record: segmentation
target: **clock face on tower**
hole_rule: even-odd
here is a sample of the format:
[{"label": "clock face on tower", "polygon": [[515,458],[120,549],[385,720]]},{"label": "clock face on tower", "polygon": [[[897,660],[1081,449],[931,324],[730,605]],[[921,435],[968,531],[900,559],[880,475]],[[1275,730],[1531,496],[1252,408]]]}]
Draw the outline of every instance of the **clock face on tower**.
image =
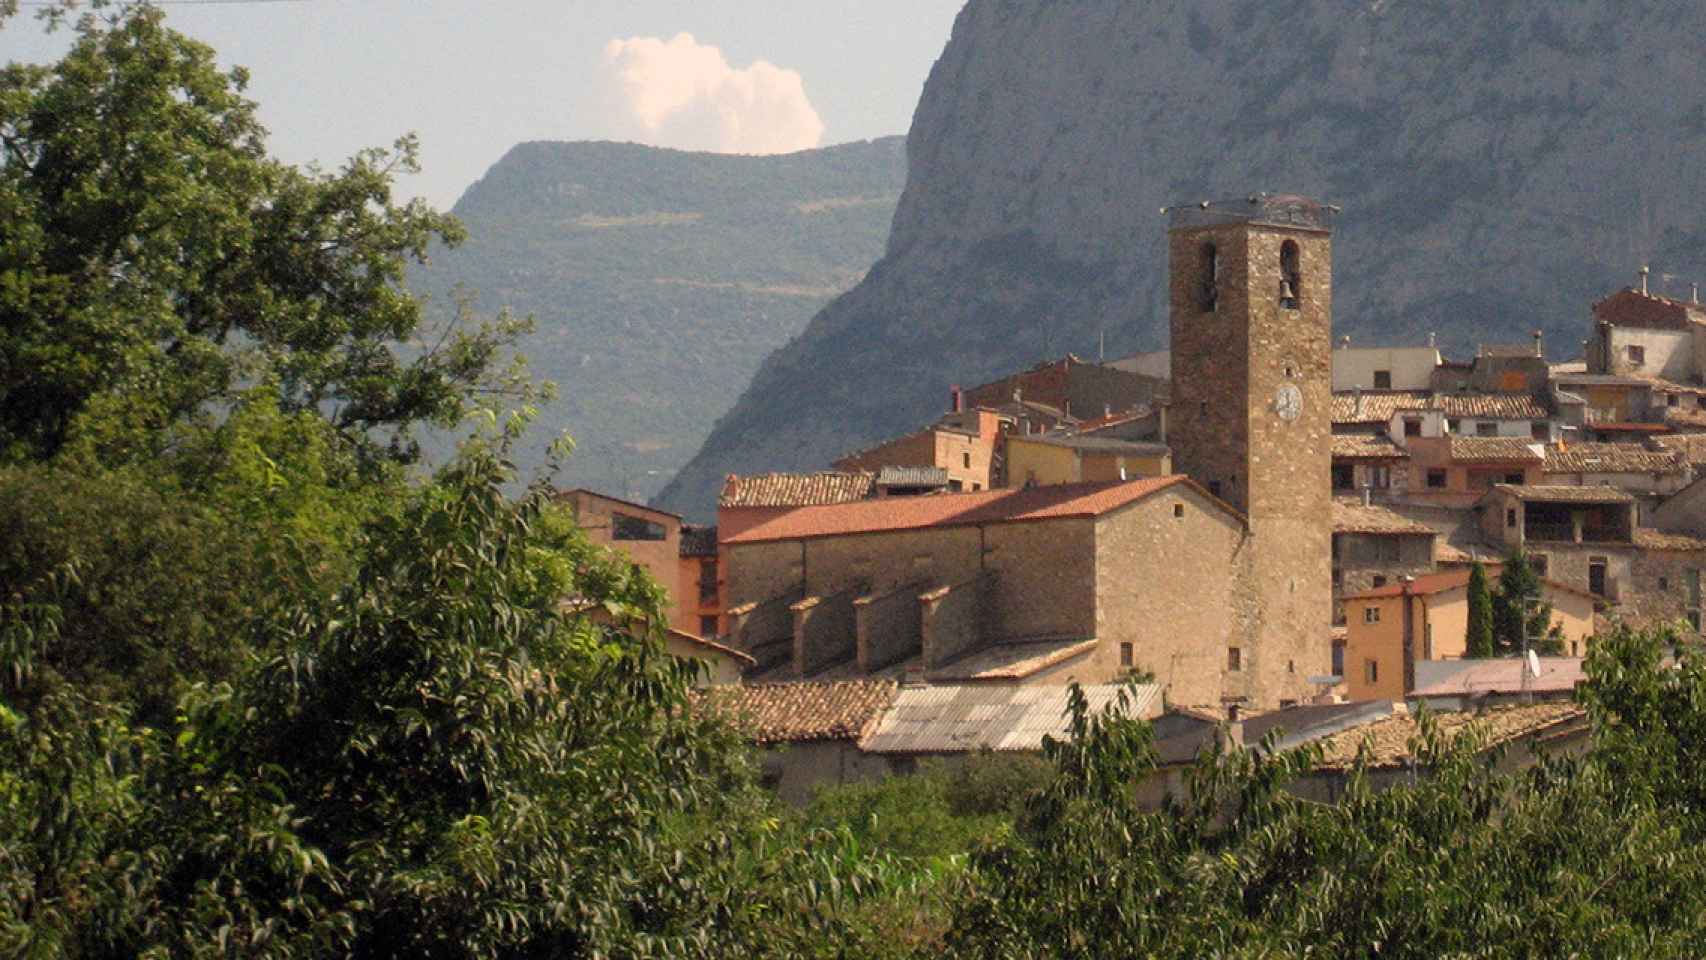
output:
[{"label": "clock face on tower", "polygon": [[1288,422],[1295,421],[1302,412],[1303,400],[1302,395],[1298,387],[1292,384],[1283,384],[1276,391],[1274,401],[1274,409],[1278,416],[1283,420]]}]

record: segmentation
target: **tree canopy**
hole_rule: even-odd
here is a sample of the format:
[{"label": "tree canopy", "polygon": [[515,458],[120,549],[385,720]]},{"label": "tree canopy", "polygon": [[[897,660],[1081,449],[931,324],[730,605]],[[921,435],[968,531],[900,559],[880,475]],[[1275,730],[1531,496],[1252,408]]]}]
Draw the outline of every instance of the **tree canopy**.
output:
[{"label": "tree canopy", "polygon": [[13,461],[51,457],[67,443],[83,414],[101,403],[139,429],[162,428],[217,408],[240,389],[265,383],[284,411],[314,411],[375,455],[412,456],[411,425],[459,420],[470,391],[494,380],[494,359],[517,330],[509,321],[453,329],[420,343],[421,306],[399,285],[407,262],[423,260],[432,242],[458,243],[462,228],[421,201],[399,203],[392,197],[392,175],[416,168],[415,139],[358,154],[336,173],[302,170],[269,158],[243,69],[221,70],[211,49],[166,27],[161,9],[144,4],[81,18],[71,51],[54,66],[10,64],[0,77],[0,454]]}]

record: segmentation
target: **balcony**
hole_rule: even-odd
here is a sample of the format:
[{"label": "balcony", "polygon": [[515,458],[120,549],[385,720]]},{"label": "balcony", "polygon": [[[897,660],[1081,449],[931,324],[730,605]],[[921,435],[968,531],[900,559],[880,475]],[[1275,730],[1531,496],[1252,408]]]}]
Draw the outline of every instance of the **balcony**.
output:
[{"label": "balcony", "polygon": [[1581,543],[1629,543],[1633,540],[1630,531],[1620,526],[1593,525],[1584,525],[1582,529]]},{"label": "balcony", "polygon": [[1542,541],[1570,543],[1575,542],[1575,531],[1572,523],[1547,523],[1530,521],[1524,525],[1524,538],[1528,541]]}]

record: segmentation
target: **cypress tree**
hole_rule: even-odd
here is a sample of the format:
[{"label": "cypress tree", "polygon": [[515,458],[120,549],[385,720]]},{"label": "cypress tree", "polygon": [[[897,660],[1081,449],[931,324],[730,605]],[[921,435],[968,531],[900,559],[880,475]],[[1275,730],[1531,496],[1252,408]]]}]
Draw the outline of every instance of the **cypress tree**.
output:
[{"label": "cypress tree", "polygon": [[1467,590],[1468,612],[1467,643],[1466,656],[1472,658],[1488,658],[1494,656],[1493,605],[1484,565],[1477,559],[1472,566]]}]

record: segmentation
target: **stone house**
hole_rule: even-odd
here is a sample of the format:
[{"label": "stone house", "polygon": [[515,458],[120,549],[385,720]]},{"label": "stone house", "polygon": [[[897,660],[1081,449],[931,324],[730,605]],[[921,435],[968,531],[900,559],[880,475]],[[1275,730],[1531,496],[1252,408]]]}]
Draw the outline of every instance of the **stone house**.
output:
[{"label": "stone house", "polygon": [[[1468,584],[1471,574],[1466,570],[1455,570],[1406,580],[1342,598],[1348,615],[1345,659],[1347,695],[1352,699],[1404,699],[1416,687],[1419,662],[1462,659],[1467,652]],[[1553,624],[1563,630],[1565,649],[1581,656],[1595,629],[1595,596],[1550,580],[1542,580],[1543,598],[1553,606]],[[1497,567],[1488,570],[1489,588],[1497,586]]]},{"label": "stone house", "polygon": [[1627,592],[1637,589],[1631,578],[1631,561],[1636,548],[1635,497],[1613,487],[1546,486],[1497,484],[1479,502],[1482,530],[1486,540],[1505,552],[1523,551],[1544,575],[1612,602],[1623,600]]},{"label": "stone house", "polygon": [[1366,494],[1375,498],[1386,499],[1405,493],[1410,485],[1410,453],[1385,435],[1335,434],[1332,438],[1332,489],[1335,496]]},{"label": "stone house", "polygon": [[861,752],[859,743],[893,701],[898,686],[892,679],[858,679],[827,682],[752,683],[710,688],[695,695],[694,707],[714,712],[731,722],[759,749],[760,781],[790,804],[803,805],[822,787],[880,778],[894,772],[886,756]]},{"label": "stone house", "polygon": [[1336,498],[1333,504],[1333,562],[1334,624],[1343,624],[1345,620],[1342,597],[1385,586],[1406,576],[1419,576],[1434,572],[1436,532],[1433,528],[1378,504],[1352,499]]},{"label": "stone house", "polygon": [[1409,439],[1404,443],[1411,456],[1410,483],[1405,499],[1413,502],[1451,507],[1470,507],[1496,484],[1523,485],[1539,483],[1544,460],[1542,445],[1517,437],[1490,437],[1449,435],[1435,438],[1418,437]]},{"label": "stone house", "polygon": [[671,628],[665,631],[665,649],[671,656],[699,661],[705,668],[704,680],[712,685],[740,684],[744,673],[755,665],[753,657],[706,637]]},{"label": "stone house", "polygon": [[1070,417],[1085,419],[1150,406],[1166,394],[1166,379],[1107,364],[1088,362],[1070,354],[1062,358],[1041,363],[1028,370],[956,392],[953,409],[985,407],[996,408],[1010,401],[1027,401],[1043,404]]},{"label": "stone house", "polygon": [[1637,513],[1637,522],[1660,502],[1688,486],[1693,481],[1693,469],[1681,452],[1656,445],[1649,446],[1624,443],[1598,443],[1585,442],[1552,445],[1545,448],[1541,484],[1553,486],[1612,486],[1635,495],[1644,508]]},{"label": "stone house", "polygon": [[1653,377],[1684,383],[1699,383],[1702,371],[1706,371],[1706,309],[1696,302],[1687,302],[1648,293],[1644,275],[1639,288],[1627,288],[1595,303],[1586,354],[1588,373],[1634,377]]},{"label": "stone house", "polygon": [[1085,484],[869,502],[799,510],[724,541],[731,636],[776,676],[921,675],[933,682],[1090,683],[1115,679],[1135,669],[1149,669],[1175,702],[1216,704],[1223,695],[1270,703],[1307,694],[1305,667],[1269,638],[1260,610],[1250,609],[1237,582],[1248,570],[1248,535],[1242,516],[1184,476]]}]

